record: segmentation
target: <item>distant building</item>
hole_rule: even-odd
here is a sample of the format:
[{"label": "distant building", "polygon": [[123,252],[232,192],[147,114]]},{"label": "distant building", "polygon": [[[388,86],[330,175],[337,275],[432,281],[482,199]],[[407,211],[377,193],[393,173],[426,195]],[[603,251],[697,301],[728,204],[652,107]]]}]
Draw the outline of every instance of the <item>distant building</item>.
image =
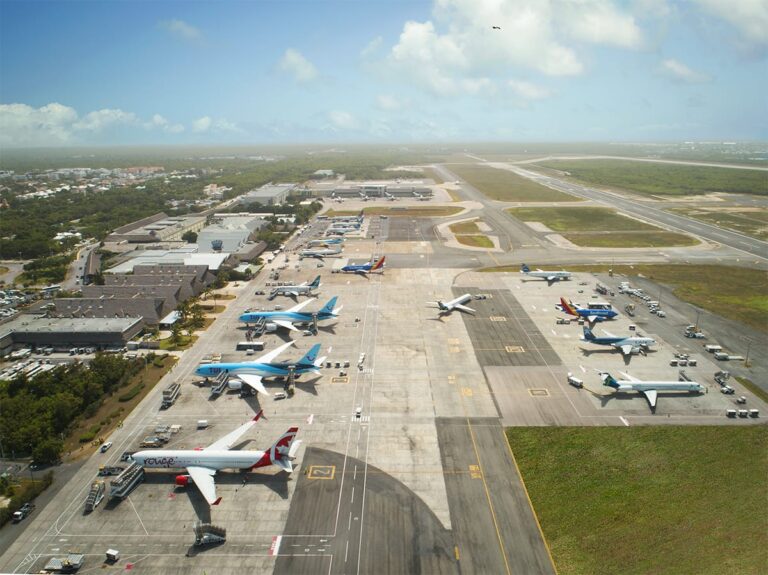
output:
[{"label": "distant building", "polygon": [[187,232],[197,232],[205,226],[205,217],[200,215],[169,217],[163,212],[118,228],[104,240],[110,242],[149,243],[163,241],[180,241]]},{"label": "distant building", "polygon": [[246,205],[256,203],[266,206],[280,205],[285,202],[290,194],[296,188],[296,184],[267,184],[255,190],[250,191],[238,198],[239,202]]},{"label": "distant building", "polygon": [[7,355],[15,347],[28,346],[32,347],[49,346],[60,349],[75,346],[92,346],[100,349],[110,347],[122,347],[142,331],[144,324],[143,320],[137,317],[115,318],[93,318],[89,317],[73,318],[53,318],[24,314],[19,317],[0,325],[0,355]]},{"label": "distant building", "polygon": [[312,174],[311,179],[321,179],[332,178],[335,176],[335,172],[330,169],[319,169]]}]

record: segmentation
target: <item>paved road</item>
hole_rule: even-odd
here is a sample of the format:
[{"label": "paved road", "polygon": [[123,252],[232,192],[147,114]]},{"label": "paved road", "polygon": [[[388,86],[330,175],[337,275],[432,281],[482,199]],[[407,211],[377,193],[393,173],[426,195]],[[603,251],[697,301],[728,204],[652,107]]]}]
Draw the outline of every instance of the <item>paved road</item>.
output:
[{"label": "paved road", "polygon": [[516,164],[529,164],[555,160],[590,160],[605,159],[667,164],[692,166],[717,167],[721,168],[763,171],[768,171],[768,167],[754,165],[738,165],[725,163],[689,161],[681,160],[672,160],[618,156],[576,156],[549,156],[523,160],[513,162]]}]

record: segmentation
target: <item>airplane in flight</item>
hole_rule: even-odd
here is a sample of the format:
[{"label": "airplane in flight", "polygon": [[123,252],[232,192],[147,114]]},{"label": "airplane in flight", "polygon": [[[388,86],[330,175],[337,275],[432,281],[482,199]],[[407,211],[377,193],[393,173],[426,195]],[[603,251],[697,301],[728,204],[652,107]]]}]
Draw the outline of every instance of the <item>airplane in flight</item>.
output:
[{"label": "airplane in flight", "polygon": [[224,373],[235,376],[257,392],[266,395],[270,395],[261,381],[265,378],[287,377],[292,373],[297,377],[305,373],[320,374],[319,370],[325,357],[317,358],[320,348],[320,344],[315,344],[302,358],[295,362],[272,362],[288,347],[294,344],[292,340],[253,361],[247,362],[219,363],[200,364],[195,371],[195,375],[207,378],[215,378]]},{"label": "airplane in flight", "polygon": [[338,297],[334,295],[318,312],[304,312],[300,311],[309,303],[317,300],[311,299],[306,300],[287,310],[281,311],[257,311],[242,313],[238,320],[247,324],[254,322],[262,318],[267,322],[294,331],[299,331],[294,324],[310,324],[314,321],[322,321],[336,319],[344,306],[335,307]]},{"label": "airplane in flight", "polygon": [[608,345],[620,350],[624,356],[639,353],[645,353],[649,347],[656,344],[654,338],[638,336],[628,336],[624,337],[618,336],[605,332],[606,337],[596,337],[588,327],[583,326],[583,336],[582,341],[598,345]]},{"label": "airplane in flight", "polygon": [[643,394],[647,399],[652,410],[655,410],[657,402],[657,396],[659,391],[684,391],[704,393],[706,389],[699,383],[687,381],[642,381],[624,372],[619,372],[627,379],[623,380],[616,380],[608,372],[601,372],[600,375],[604,386],[608,386],[614,389],[618,393],[625,393],[635,391]]},{"label": "airplane in flight", "polygon": [[435,306],[440,310],[439,315],[441,316],[450,313],[455,310],[473,314],[477,311],[463,305],[473,299],[473,296],[469,294],[465,294],[447,302],[444,302],[439,300],[435,302],[427,302],[427,304],[434,307]]},{"label": "airplane in flight", "polygon": [[382,256],[377,260],[372,260],[364,264],[350,264],[341,268],[340,271],[344,273],[354,273],[362,275],[366,275],[375,271],[383,271],[386,256]]},{"label": "airplane in flight", "polygon": [[268,450],[232,450],[232,448],[245,433],[250,430],[262,416],[263,409],[254,418],[205,448],[189,450],[147,450],[134,453],[131,458],[145,468],[177,469],[185,468],[187,473],[176,477],[175,482],[177,486],[187,486],[190,481],[195,484],[209,505],[218,505],[222,498],[217,496],[214,476],[217,471],[225,469],[250,470],[273,465],[290,474],[293,470],[293,461],[302,441],[295,439],[298,431],[298,427],[290,427]]},{"label": "airplane in flight", "polygon": [[294,297],[301,295],[311,296],[313,291],[321,286],[319,274],[311,283],[305,282],[299,285],[281,286],[276,287],[270,294],[268,299],[272,300],[279,295],[286,295]]},{"label": "airplane in flight", "polygon": [[617,316],[617,312],[611,309],[601,309],[581,308],[568,301],[561,297],[560,300],[560,304],[562,311],[568,315],[586,318],[590,324],[596,321],[603,321],[611,319]]},{"label": "airplane in flight", "polygon": [[328,257],[338,257],[342,250],[342,246],[339,244],[334,245],[326,248],[314,249],[306,249],[299,251],[298,255],[300,259],[311,257],[321,259]]},{"label": "airplane in flight", "polygon": [[571,272],[562,270],[560,271],[546,271],[539,269],[535,271],[531,271],[529,267],[524,263],[522,263],[520,272],[529,277],[536,278],[545,279],[550,286],[554,281],[569,280],[571,276]]},{"label": "airplane in flight", "polygon": [[328,246],[338,244],[342,244],[345,240],[342,236],[337,238],[316,239],[309,241],[307,245],[308,247],[321,246]]}]

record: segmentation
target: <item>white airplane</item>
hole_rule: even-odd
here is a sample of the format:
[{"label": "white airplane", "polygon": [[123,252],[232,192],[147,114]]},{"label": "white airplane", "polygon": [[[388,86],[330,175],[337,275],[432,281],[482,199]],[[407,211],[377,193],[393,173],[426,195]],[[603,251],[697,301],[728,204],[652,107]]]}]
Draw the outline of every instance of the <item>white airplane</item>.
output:
[{"label": "white airplane", "polygon": [[370,199],[368,195],[361,191],[359,193],[361,200],[365,202],[369,200]]},{"label": "white airplane", "polygon": [[426,196],[424,196],[420,194],[417,192],[413,191],[413,196],[419,201],[427,201],[430,199]]},{"label": "white airplane", "polygon": [[608,345],[620,350],[624,356],[647,351],[650,346],[655,345],[656,341],[652,338],[639,336],[629,336],[625,337],[617,336],[605,331],[606,337],[596,337],[588,326],[583,326],[583,334],[582,341],[599,345]]},{"label": "white airplane", "polygon": [[612,387],[617,392],[624,393],[634,391],[642,393],[648,401],[652,410],[656,409],[657,397],[658,391],[685,391],[702,393],[706,390],[703,386],[695,382],[682,381],[642,381],[624,372],[620,372],[627,380],[616,380],[608,372],[599,373],[604,386]]},{"label": "white airplane", "polygon": [[397,197],[385,191],[384,193],[387,200],[389,201],[393,201],[397,200]]},{"label": "white airplane", "polygon": [[341,245],[337,244],[326,248],[316,249],[309,249],[301,250],[298,254],[300,258],[312,257],[322,259],[326,257],[332,257],[337,256],[341,253],[342,249]]},{"label": "white airplane", "polygon": [[436,306],[440,310],[439,315],[443,315],[452,312],[453,310],[457,310],[468,313],[474,314],[475,310],[465,306],[463,304],[472,300],[472,295],[468,294],[461,295],[453,300],[446,302],[439,301],[433,302],[426,302],[431,306]]},{"label": "white airplane", "polygon": [[214,476],[217,471],[224,469],[252,470],[257,468],[274,465],[289,473],[294,469],[292,463],[302,441],[294,440],[299,428],[291,427],[267,451],[241,451],[232,449],[242,435],[252,428],[262,415],[261,410],[253,419],[205,448],[190,450],[152,450],[140,451],[131,455],[132,459],[146,468],[159,468],[163,469],[186,468],[187,474],[177,476],[175,481],[177,486],[187,486],[190,481],[196,484],[201,493],[210,505],[216,505],[221,501],[221,497],[217,497]]},{"label": "white airplane", "polygon": [[562,270],[560,271],[544,271],[540,269],[536,271],[532,271],[524,262],[521,266],[521,273],[530,277],[546,279],[546,281],[550,284],[555,281],[565,280],[569,280],[571,276],[571,272]]},{"label": "white airplane", "polygon": [[342,203],[344,200],[343,198],[335,194],[337,193],[333,192],[332,192],[331,196],[332,200],[338,203]]},{"label": "white airplane", "polygon": [[270,300],[274,299],[277,295],[285,295],[292,296],[297,298],[301,295],[311,296],[314,290],[321,286],[319,274],[311,283],[303,282],[302,284],[289,286],[278,286],[270,293],[269,298]]}]

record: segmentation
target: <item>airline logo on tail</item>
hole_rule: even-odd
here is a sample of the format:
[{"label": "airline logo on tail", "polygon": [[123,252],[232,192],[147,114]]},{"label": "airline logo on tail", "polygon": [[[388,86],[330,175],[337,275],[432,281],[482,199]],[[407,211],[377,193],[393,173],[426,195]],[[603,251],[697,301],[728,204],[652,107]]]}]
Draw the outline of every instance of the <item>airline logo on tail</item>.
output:
[{"label": "airline logo on tail", "polygon": [[574,306],[570,302],[566,302],[566,300],[561,297],[560,300],[564,312],[569,315],[575,316],[579,315]]},{"label": "airline logo on tail", "polygon": [[334,307],[337,301],[338,297],[339,296],[335,296],[329,300],[320,310],[319,315],[328,314],[334,314]]},{"label": "airline logo on tail", "polygon": [[371,271],[377,271],[375,270],[383,269],[385,261],[386,256],[382,256],[378,261],[377,260],[373,266],[372,265]]},{"label": "airline logo on tail", "polygon": [[583,335],[585,340],[592,340],[596,339],[593,333],[589,327],[584,326],[583,329]]},{"label": "airline logo on tail", "polygon": [[320,285],[320,281],[321,277],[319,274],[308,287],[315,289],[319,287]]},{"label": "airline logo on tail", "polygon": [[608,373],[602,373],[601,376],[603,380],[603,385],[618,389],[620,386],[616,380]]},{"label": "airline logo on tail", "polygon": [[524,273],[526,273],[530,272],[530,269],[524,262],[521,267],[521,271]]},{"label": "airline logo on tail", "polygon": [[302,367],[310,366],[314,367],[321,346],[320,344],[316,344],[299,360],[298,365]]}]

